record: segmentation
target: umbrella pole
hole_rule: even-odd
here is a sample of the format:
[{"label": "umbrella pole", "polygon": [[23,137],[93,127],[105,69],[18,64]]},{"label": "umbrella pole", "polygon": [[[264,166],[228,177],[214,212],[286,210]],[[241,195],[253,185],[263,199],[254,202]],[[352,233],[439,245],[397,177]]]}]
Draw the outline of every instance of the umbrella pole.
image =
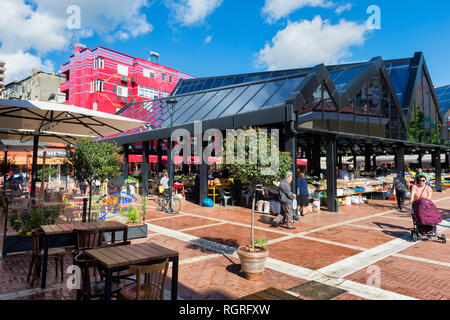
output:
[{"label": "umbrella pole", "polygon": [[45,178],[45,169],[46,155],[46,151],[44,151],[43,154],[43,164],[42,169],[41,182],[40,191],[39,202],[41,203],[43,201],[44,197]]},{"label": "umbrella pole", "polygon": [[39,133],[37,130],[34,132],[33,153],[32,164],[31,181],[30,196],[31,198],[35,198],[36,194],[36,185],[37,165],[38,149],[39,137]]},{"label": "umbrella pole", "polygon": [[7,148],[5,148],[4,155],[4,170],[3,185],[5,191],[6,189],[6,183],[7,167],[7,152],[8,152]]}]

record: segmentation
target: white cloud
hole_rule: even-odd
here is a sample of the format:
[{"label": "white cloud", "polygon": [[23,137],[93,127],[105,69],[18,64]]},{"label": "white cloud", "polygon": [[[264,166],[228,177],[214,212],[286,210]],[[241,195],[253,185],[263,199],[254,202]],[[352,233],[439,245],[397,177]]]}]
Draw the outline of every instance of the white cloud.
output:
[{"label": "white cloud", "polygon": [[291,13],[297,10],[307,6],[314,7],[322,7],[327,8],[332,6],[334,4],[330,1],[324,0],[266,0],[262,11],[264,15],[267,15],[267,22],[271,23],[279,19],[287,16]]},{"label": "white cloud", "polygon": [[350,11],[352,7],[352,4],[350,3],[346,3],[348,4],[338,6],[336,9],[336,12],[338,15],[345,11]]},{"label": "white cloud", "polygon": [[165,3],[167,7],[171,10],[173,19],[178,23],[183,26],[196,25],[202,23],[208,15],[210,15],[217,8],[221,5],[223,0],[166,0]]},{"label": "white cloud", "polygon": [[[126,40],[152,31],[153,27],[141,10],[148,5],[148,0],[130,0],[125,2],[121,0],[80,0],[76,1],[70,0],[0,0],[0,7],[3,14],[0,20],[0,59],[5,60],[7,67],[6,76],[9,81],[29,75],[30,68],[42,66],[48,71],[55,69],[51,61],[44,58],[52,51],[67,50],[72,39],[93,37],[94,33],[111,41],[118,40]],[[80,26],[75,35],[68,27],[68,23],[74,12],[67,12],[67,8],[74,5],[80,7]]]},{"label": "white cloud", "polygon": [[327,20],[322,20],[321,16],[316,16],[312,21],[304,20],[296,22],[289,22],[285,29],[278,32],[272,40],[272,44],[267,42],[264,48],[260,50],[256,63],[258,67],[263,67],[271,70],[287,68],[306,67],[312,66],[320,63],[331,64],[337,63],[342,59],[351,56],[349,49],[351,46],[363,44],[369,31],[365,23],[361,24],[352,21],[340,20],[338,24],[333,25]]},{"label": "white cloud", "polygon": [[205,43],[207,44],[211,42],[212,38],[212,36],[210,35],[205,38]]},{"label": "white cloud", "polygon": [[147,20],[146,15],[141,12],[142,8],[149,6],[148,0],[130,0],[126,1],[120,0],[80,0],[76,1],[70,0],[32,0],[36,3],[38,11],[48,12],[55,16],[64,17],[65,22],[71,14],[66,12],[68,7],[72,5],[80,7],[81,29],[92,31],[101,36],[108,36],[119,39],[124,40],[144,34],[152,31],[153,27]]},{"label": "white cloud", "polygon": [[0,54],[0,58],[6,62],[6,82],[10,82],[16,79],[20,80],[31,75],[32,69],[36,69],[43,70],[49,72],[55,72],[55,68],[52,62],[49,60],[41,61],[43,60],[39,57],[23,51],[19,50],[18,52],[10,54]]},{"label": "white cloud", "polygon": [[65,20],[59,17],[40,11],[33,11],[30,5],[26,5],[23,1],[9,0],[0,0],[0,6],[6,14],[2,14],[0,21],[0,36],[1,50],[4,52],[16,52],[19,50],[26,50],[33,48],[43,53],[56,49],[61,49],[66,45]]}]

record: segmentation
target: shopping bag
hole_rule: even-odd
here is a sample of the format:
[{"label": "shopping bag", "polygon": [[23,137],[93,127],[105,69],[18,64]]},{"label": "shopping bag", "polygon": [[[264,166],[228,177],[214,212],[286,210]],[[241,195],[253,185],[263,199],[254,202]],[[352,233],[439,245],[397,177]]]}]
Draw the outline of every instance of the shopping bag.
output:
[{"label": "shopping bag", "polygon": [[293,203],[292,206],[293,210],[296,210],[297,208],[297,200],[295,199],[293,199]]}]

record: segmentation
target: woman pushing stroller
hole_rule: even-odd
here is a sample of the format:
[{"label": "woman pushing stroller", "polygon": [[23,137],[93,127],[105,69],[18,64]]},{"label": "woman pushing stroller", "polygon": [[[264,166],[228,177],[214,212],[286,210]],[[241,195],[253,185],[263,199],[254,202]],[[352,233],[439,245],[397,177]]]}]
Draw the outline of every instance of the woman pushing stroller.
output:
[{"label": "woman pushing stroller", "polygon": [[436,237],[445,243],[446,239],[445,235],[438,236],[437,231],[437,226],[442,220],[441,216],[433,202],[431,201],[432,195],[432,190],[430,186],[426,184],[428,178],[423,174],[418,174],[416,177],[416,185],[413,186],[411,193],[411,212],[414,224],[414,228],[411,232],[413,240],[416,241],[422,236],[426,236],[427,238]]}]

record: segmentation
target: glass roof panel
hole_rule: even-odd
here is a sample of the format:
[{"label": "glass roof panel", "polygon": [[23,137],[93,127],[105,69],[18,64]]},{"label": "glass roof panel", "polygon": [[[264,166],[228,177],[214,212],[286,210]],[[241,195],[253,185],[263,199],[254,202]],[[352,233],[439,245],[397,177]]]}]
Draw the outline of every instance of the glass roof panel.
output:
[{"label": "glass roof panel", "polygon": [[239,113],[252,111],[255,110],[259,109],[274,93],[283,83],[286,80],[282,80],[267,82],[266,84],[239,112]]},{"label": "glass roof panel", "polygon": [[399,64],[391,64],[385,67],[388,73],[395,90],[401,106],[403,103],[410,72],[410,68],[409,63],[403,63]]},{"label": "glass roof panel", "polygon": [[211,91],[206,93],[197,101],[190,107],[188,109],[184,109],[182,110],[182,114],[175,120],[174,121],[174,125],[182,124],[187,122],[186,120],[193,116],[203,105],[217,93],[217,91]]},{"label": "glass roof panel", "polygon": [[233,89],[227,89],[223,90],[220,90],[206,103],[193,114],[193,115],[186,119],[186,122],[192,122],[196,120],[202,120],[209,112],[215,108],[217,104],[225,98],[232,90]]},{"label": "glass roof panel", "polygon": [[215,79],[213,83],[212,88],[216,88],[222,86],[223,81],[224,83],[224,78],[217,78],[219,79]]},{"label": "glass roof panel", "polygon": [[233,115],[239,112],[240,109],[253,97],[264,84],[265,83],[259,83],[261,84],[257,84],[249,86],[247,88],[236,100],[219,115],[220,117]]},{"label": "glass roof panel", "polygon": [[356,77],[364,70],[368,68],[369,64],[365,64],[365,65],[347,69],[339,75],[338,75],[334,81],[335,86],[339,93],[340,94],[348,88],[353,82]]},{"label": "glass roof panel", "polygon": [[242,87],[237,87],[233,89],[232,90],[219,104],[206,115],[204,119],[214,119],[218,117],[228,105],[234,101],[247,87],[245,86],[240,86]]},{"label": "glass roof panel", "polygon": [[[179,116],[180,116],[187,110],[193,106],[204,94],[205,93],[200,93],[192,96],[192,98],[184,104],[182,105],[178,105],[178,103],[175,107],[173,119],[175,124],[175,122]],[[162,118],[163,122],[162,126],[170,125],[171,124],[166,122],[170,121],[170,113],[166,112],[163,116]]]},{"label": "glass roof panel", "polygon": [[286,80],[286,81],[280,88],[264,105],[264,107],[267,107],[285,103],[285,102],[296,88],[300,85],[304,78],[302,77],[298,77],[294,78],[291,78]]}]

